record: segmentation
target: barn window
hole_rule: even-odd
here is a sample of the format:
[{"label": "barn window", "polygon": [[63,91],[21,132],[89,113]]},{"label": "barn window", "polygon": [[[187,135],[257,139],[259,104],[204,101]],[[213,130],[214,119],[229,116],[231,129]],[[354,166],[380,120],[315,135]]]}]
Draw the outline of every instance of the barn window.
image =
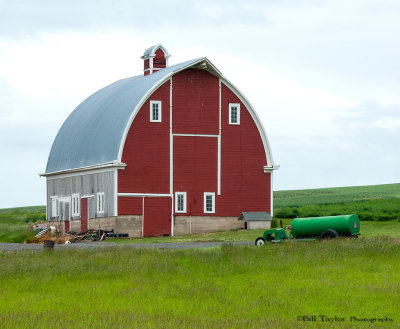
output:
[{"label": "barn window", "polygon": [[175,192],[175,212],[180,213],[186,213],[186,192]]},{"label": "barn window", "polygon": [[215,213],[215,193],[213,192],[205,192],[204,195],[204,213]]},{"label": "barn window", "polygon": [[99,214],[104,213],[104,200],[105,200],[104,196],[104,192],[99,192],[101,193],[97,193],[97,213]]},{"label": "barn window", "polygon": [[52,206],[51,217],[57,217],[58,215],[58,201],[59,203],[57,196],[52,196],[51,198],[52,202]]},{"label": "barn window", "polygon": [[73,217],[80,216],[80,199],[79,194],[72,194],[72,215]]},{"label": "barn window", "polygon": [[161,122],[161,101],[150,101],[150,122]]},{"label": "barn window", "polygon": [[240,123],[240,104],[236,103],[230,103],[229,106],[229,124],[239,125]]}]

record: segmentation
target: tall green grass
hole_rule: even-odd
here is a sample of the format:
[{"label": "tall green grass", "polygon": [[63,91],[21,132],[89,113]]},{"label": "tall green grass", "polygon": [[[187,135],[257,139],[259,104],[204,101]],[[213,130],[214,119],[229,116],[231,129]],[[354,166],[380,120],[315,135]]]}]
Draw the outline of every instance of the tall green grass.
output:
[{"label": "tall green grass", "polygon": [[32,224],[39,221],[46,221],[46,215],[43,211],[43,207],[26,207],[22,208],[0,209],[0,242],[12,242],[17,243],[24,242],[28,238],[33,236],[34,234],[31,228]]},{"label": "tall green grass", "polygon": [[[261,248],[225,246],[206,250],[134,250],[127,248],[96,251],[92,250],[69,250],[50,252],[39,252],[0,253],[0,323],[3,328],[205,328],[399,328],[400,321],[397,303],[400,297],[400,287],[398,276],[400,269],[400,245],[397,239],[378,238],[374,239],[342,240],[304,243],[294,242],[267,245]],[[347,321],[329,323],[298,321],[298,316],[322,315],[343,317]],[[349,323],[350,316],[373,318],[389,317],[394,318],[395,323]]]}]

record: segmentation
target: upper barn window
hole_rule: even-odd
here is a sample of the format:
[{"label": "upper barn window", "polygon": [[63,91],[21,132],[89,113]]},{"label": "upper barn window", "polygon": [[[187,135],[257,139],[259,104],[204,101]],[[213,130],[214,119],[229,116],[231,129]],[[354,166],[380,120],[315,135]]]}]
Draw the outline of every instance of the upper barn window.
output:
[{"label": "upper barn window", "polygon": [[236,103],[230,103],[229,106],[229,124],[234,124],[239,125],[240,123],[240,104]]},{"label": "upper barn window", "polygon": [[150,101],[150,122],[161,122],[161,101]]}]

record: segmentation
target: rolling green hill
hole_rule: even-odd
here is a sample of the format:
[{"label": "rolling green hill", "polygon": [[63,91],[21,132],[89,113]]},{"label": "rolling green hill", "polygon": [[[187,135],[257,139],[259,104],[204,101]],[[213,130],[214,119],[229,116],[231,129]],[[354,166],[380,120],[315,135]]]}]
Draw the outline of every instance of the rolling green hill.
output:
[{"label": "rolling green hill", "polygon": [[278,218],[285,218],[304,217],[325,216],[354,213],[358,215],[361,220],[389,220],[400,219],[400,184],[386,184],[379,185],[348,187],[331,188],[300,190],[278,191],[274,192],[274,215]]}]

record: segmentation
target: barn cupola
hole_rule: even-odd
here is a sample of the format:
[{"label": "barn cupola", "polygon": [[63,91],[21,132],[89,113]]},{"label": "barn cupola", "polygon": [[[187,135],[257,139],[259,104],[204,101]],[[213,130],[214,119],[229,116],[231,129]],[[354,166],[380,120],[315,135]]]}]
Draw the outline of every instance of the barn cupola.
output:
[{"label": "barn cupola", "polygon": [[141,58],[143,59],[144,63],[144,76],[149,75],[157,71],[166,67],[167,67],[168,63],[168,59],[170,56],[165,48],[160,44],[159,44],[149,48],[145,51],[143,56]]}]

